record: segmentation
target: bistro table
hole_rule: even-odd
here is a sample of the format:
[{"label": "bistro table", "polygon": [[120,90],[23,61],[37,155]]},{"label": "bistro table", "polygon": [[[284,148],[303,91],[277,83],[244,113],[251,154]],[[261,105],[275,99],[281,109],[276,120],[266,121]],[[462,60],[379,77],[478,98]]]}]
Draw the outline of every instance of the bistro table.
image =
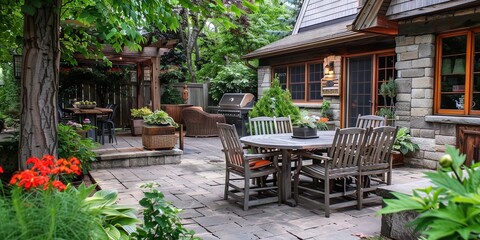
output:
[{"label": "bistro table", "polygon": [[332,146],[335,133],[335,131],[318,131],[318,138],[311,138],[305,139],[292,137],[292,133],[284,134],[277,134],[257,135],[247,136],[240,138],[241,142],[246,145],[263,148],[278,149],[282,151],[282,174],[281,178],[282,184],[282,193],[281,200],[289,205],[294,206],[297,204],[292,197],[291,184],[291,180],[292,176],[291,171],[291,150],[296,150],[305,151],[311,149],[317,149],[328,148]]},{"label": "bistro table", "polygon": [[[108,114],[113,112],[113,110],[109,108],[104,108],[96,107],[91,109],[73,108],[65,108],[64,110],[67,112],[71,113],[75,116],[79,117],[80,124],[81,123],[82,123],[84,119],[88,118],[90,119],[93,126],[97,126],[97,120],[98,116],[108,115]],[[95,129],[88,131],[88,136],[96,141],[96,131]]]}]

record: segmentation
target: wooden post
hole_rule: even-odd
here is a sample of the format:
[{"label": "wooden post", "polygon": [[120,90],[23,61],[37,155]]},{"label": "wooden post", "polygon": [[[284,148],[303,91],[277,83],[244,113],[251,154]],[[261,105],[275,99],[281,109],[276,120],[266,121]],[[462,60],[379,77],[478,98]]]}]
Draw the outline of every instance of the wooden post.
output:
[{"label": "wooden post", "polygon": [[160,83],[159,79],[160,67],[160,58],[158,57],[155,57],[151,58],[152,63],[151,72],[151,96],[152,106],[153,110],[159,110],[160,108]]},{"label": "wooden post", "polygon": [[136,103],[137,104],[136,108],[140,108],[144,106],[144,85],[143,87],[144,77],[143,64],[141,63],[137,63],[137,87],[136,92],[137,96]]}]

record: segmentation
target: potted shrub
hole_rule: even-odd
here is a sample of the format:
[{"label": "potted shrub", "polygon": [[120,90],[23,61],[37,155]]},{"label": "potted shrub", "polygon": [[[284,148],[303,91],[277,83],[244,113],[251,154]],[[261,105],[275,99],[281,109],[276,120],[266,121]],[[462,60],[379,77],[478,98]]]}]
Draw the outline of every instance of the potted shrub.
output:
[{"label": "potted shrub", "polygon": [[386,116],[388,121],[387,125],[389,125],[393,126],[394,124],[395,118],[396,118],[394,110],[395,106],[395,98],[397,94],[397,86],[395,81],[392,77],[386,82],[382,83],[379,90],[379,94],[383,96],[384,102],[385,105],[389,105],[386,107],[380,108],[377,115],[382,116]]},{"label": "potted shrub", "polygon": [[395,141],[393,146],[392,157],[392,161],[394,166],[404,165],[403,164],[404,156],[410,153],[414,153],[415,151],[419,150],[419,148],[418,144],[414,143],[413,144],[411,140],[411,136],[409,133],[409,129],[404,127],[403,127],[398,130]]},{"label": "potted shrub", "polygon": [[333,112],[330,108],[331,104],[331,102],[327,100],[324,100],[321,107],[321,113],[320,111],[321,117],[321,121],[326,123],[328,130],[334,130],[335,128],[335,123],[329,121],[332,121],[334,116]]},{"label": "potted shrub", "polygon": [[134,136],[141,135],[144,122],[143,117],[150,115],[153,112],[147,107],[141,107],[143,108],[135,109],[130,109],[131,113],[131,118],[132,116],[131,123],[131,134]]},{"label": "potted shrub", "polygon": [[144,123],[147,124],[143,126],[142,135],[142,142],[143,146],[147,149],[172,149],[176,144],[178,138],[175,134],[175,129],[179,126],[165,111],[157,110],[151,114],[144,117]]},{"label": "potted shrub", "polygon": [[326,124],[320,117],[313,115],[309,115],[308,112],[304,110],[300,112],[300,118],[293,123],[293,133],[292,137],[299,138],[314,138],[318,137],[317,132],[319,130],[327,130],[328,128]]}]

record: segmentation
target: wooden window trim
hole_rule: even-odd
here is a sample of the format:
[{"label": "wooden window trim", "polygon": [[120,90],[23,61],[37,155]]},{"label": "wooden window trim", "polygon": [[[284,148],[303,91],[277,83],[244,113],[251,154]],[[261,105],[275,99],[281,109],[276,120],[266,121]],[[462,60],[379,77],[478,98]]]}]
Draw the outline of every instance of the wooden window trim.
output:
[{"label": "wooden window trim", "polygon": [[[473,29],[465,30],[460,31],[450,32],[438,35],[436,42],[435,76],[434,83],[434,89],[435,93],[434,102],[434,114],[459,115],[480,115],[480,110],[472,110],[471,102],[474,77],[473,79],[473,71],[472,66],[474,62],[474,37],[476,33],[480,33],[480,28]],[[464,103],[464,110],[450,109],[441,109],[441,86],[442,76],[441,72],[442,66],[442,39],[450,37],[466,35],[467,41],[465,63],[465,80]]]},{"label": "wooden window trim", "polygon": [[319,60],[315,60],[304,62],[296,62],[288,64],[286,64],[271,66],[271,81],[272,83],[275,77],[275,69],[285,67],[287,70],[286,85],[288,90],[290,91],[290,67],[298,66],[302,65],[304,66],[305,80],[304,78],[305,90],[304,100],[293,99],[291,100],[295,103],[322,103],[324,99],[320,100],[310,100],[310,92],[309,84],[310,80],[309,71],[309,65],[312,64],[321,64],[323,68],[323,58],[322,60],[318,59]]}]

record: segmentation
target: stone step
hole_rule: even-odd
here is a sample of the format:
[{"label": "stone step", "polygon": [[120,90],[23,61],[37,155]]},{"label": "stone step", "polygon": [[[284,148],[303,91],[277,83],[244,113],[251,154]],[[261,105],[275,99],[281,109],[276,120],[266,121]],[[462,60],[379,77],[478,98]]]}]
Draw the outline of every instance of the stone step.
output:
[{"label": "stone step", "polygon": [[183,153],[183,151],[175,148],[170,150],[148,150],[138,147],[139,148],[132,147],[134,148],[121,148],[103,149],[99,149],[94,151],[97,155],[97,161],[91,163],[91,169],[122,168],[145,166],[156,165],[175,164],[179,164],[181,161],[181,156]]}]

